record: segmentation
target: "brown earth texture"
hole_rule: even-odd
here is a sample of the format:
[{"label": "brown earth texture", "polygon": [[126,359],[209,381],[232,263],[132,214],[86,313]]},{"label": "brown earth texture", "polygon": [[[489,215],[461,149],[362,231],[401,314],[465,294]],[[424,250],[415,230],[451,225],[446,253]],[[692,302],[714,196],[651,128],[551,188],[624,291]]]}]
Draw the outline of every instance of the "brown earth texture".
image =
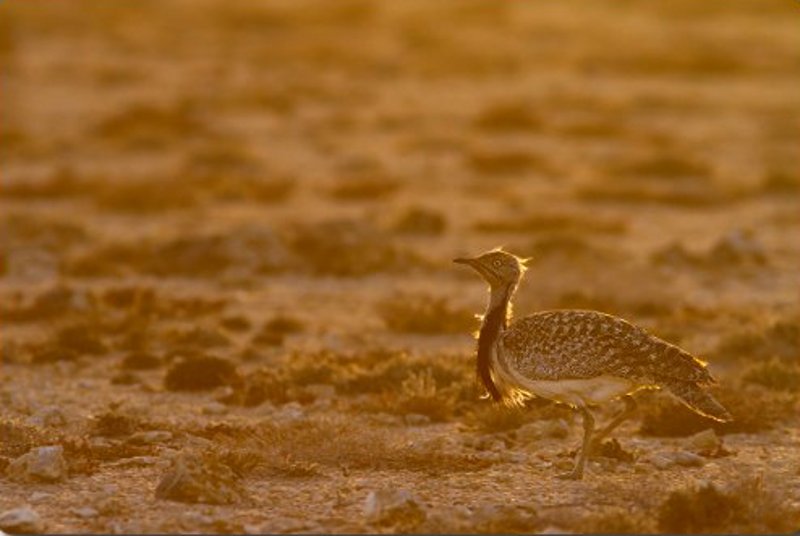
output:
[{"label": "brown earth texture", "polygon": [[[800,122],[800,4],[788,0],[516,1],[224,0],[6,0],[0,4],[0,322],[0,529],[9,532],[199,533],[406,532],[786,532],[800,529]],[[640,393],[638,414],[593,452],[582,482],[556,478],[572,465],[581,434],[580,419],[570,408],[534,398],[522,409],[499,408],[483,397],[475,377],[474,334],[487,296],[478,276],[450,260],[501,246],[531,261],[514,303],[517,315],[553,308],[595,309],[618,315],[699,356],[720,382],[711,390],[735,418],[723,424],[695,415],[661,391]],[[600,423],[620,409],[612,404],[595,410]]]}]

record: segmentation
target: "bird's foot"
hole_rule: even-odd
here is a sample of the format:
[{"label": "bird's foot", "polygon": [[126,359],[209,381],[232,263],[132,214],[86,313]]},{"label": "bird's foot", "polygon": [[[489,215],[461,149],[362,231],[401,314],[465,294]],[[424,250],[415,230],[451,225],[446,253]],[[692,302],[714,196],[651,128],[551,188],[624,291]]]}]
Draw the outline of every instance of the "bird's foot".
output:
[{"label": "bird's foot", "polygon": [[579,470],[578,468],[574,468],[574,469],[566,473],[557,474],[557,478],[564,480],[583,480],[583,469]]}]

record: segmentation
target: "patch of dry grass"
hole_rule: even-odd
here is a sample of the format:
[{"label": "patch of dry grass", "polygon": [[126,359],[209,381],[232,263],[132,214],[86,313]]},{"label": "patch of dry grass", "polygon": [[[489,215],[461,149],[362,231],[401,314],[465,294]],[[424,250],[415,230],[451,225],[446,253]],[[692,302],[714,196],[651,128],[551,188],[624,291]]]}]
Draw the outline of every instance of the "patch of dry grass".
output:
[{"label": "patch of dry grass", "polygon": [[800,191],[800,177],[795,170],[770,170],[764,177],[761,185],[762,191],[768,194],[779,196],[785,195],[796,196]]},{"label": "patch of dry grass", "polygon": [[132,272],[163,277],[178,277],[203,278],[218,277],[232,268],[250,275],[280,271],[288,268],[294,261],[281,238],[266,228],[244,227],[225,233],[198,235],[187,235],[167,241],[143,240],[136,242],[102,245],[93,250],[72,259],[67,263],[66,272],[71,275],[83,278],[103,276],[121,276]]},{"label": "patch of dry grass", "polygon": [[367,222],[358,220],[332,220],[319,223],[294,225],[287,228],[286,241],[293,252],[302,259],[302,266],[313,274],[356,277],[381,272],[401,271],[422,264],[421,260],[411,252],[397,245],[393,239]]},{"label": "patch of dry grass", "polygon": [[800,367],[789,365],[776,359],[751,367],[744,375],[743,380],[744,382],[757,384],[772,390],[795,393],[800,392]]},{"label": "patch of dry grass", "polygon": [[141,429],[144,423],[141,418],[119,410],[117,408],[113,408],[92,417],[91,424],[91,433],[95,435],[106,437],[121,437],[128,436]]},{"label": "patch of dry grass", "polygon": [[440,235],[446,230],[447,224],[446,217],[439,211],[422,207],[410,207],[398,216],[392,226],[392,230],[398,233],[412,235]]},{"label": "patch of dry grass", "polygon": [[668,533],[692,534],[709,533],[751,534],[758,533],[786,533],[796,529],[800,521],[800,511],[789,506],[784,496],[770,489],[762,478],[744,478],[721,490],[713,484],[707,484],[697,487],[673,491],[662,504],[658,512],[658,530]]},{"label": "patch of dry grass", "polygon": [[208,355],[199,355],[177,360],[168,370],[164,378],[164,385],[167,390],[174,391],[200,391],[209,390],[223,385],[238,384],[241,380],[235,365],[226,359]]},{"label": "patch of dry grass", "polygon": [[547,170],[548,166],[542,158],[526,150],[504,149],[485,149],[473,149],[467,156],[467,163],[470,168],[477,173],[483,175],[511,176],[516,175],[523,175],[533,170]]},{"label": "patch of dry grass", "polygon": [[0,22],[0,61],[4,62],[13,55],[17,48],[18,30],[18,22],[7,14]]},{"label": "patch of dry grass", "polygon": [[611,176],[624,176],[654,180],[660,180],[677,181],[689,179],[703,181],[707,181],[711,174],[711,170],[708,165],[701,161],[684,156],[680,156],[673,154],[659,154],[644,159],[620,163],[612,167],[608,171]]},{"label": "patch of dry grass", "polygon": [[623,256],[621,251],[605,245],[600,245],[584,237],[583,233],[548,232],[529,243],[519,245],[514,249],[524,255],[530,255],[534,260],[534,265],[541,260],[550,260],[567,262],[571,264],[581,263],[588,264],[595,264],[599,262],[620,262]]},{"label": "patch of dry grass", "polygon": [[468,454],[448,453],[434,446],[423,448],[410,446],[396,440],[387,431],[366,426],[352,418],[329,418],[304,419],[283,423],[269,423],[243,428],[214,426],[213,430],[192,430],[191,433],[212,439],[238,471],[249,476],[261,473],[297,477],[313,476],[324,471],[365,469],[370,470],[400,470],[439,474],[447,472],[470,472],[485,469],[490,463]]},{"label": "patch of dry grass", "polygon": [[655,532],[654,521],[648,516],[634,511],[613,509],[609,509],[583,517],[575,528],[577,533],[594,534],[646,534]]},{"label": "patch of dry grass", "polygon": [[73,220],[45,217],[35,217],[22,213],[10,212],[0,222],[0,246],[7,251],[17,248],[41,248],[58,253],[90,239],[90,234],[82,224]]},{"label": "patch of dry grass", "polygon": [[54,434],[48,431],[42,430],[34,426],[23,423],[16,419],[2,419],[0,422],[0,456],[8,458],[15,458],[24,454],[34,447],[50,444],[55,440]]},{"label": "patch of dry grass", "polygon": [[624,125],[620,123],[618,118],[614,117],[593,117],[588,119],[574,120],[559,126],[558,131],[562,136],[576,138],[582,140],[592,141],[596,140],[604,142],[611,139],[618,138],[629,133]]},{"label": "patch of dry grass", "polygon": [[525,215],[518,217],[478,221],[473,226],[476,231],[492,233],[518,233],[551,232],[582,234],[591,233],[622,234],[628,229],[625,221],[617,218],[603,218],[599,217],[585,218],[575,214],[561,213],[546,213],[541,213]]},{"label": "patch of dry grass", "polygon": [[8,199],[24,200],[43,199],[58,199],[78,196],[90,189],[92,181],[78,176],[72,168],[63,166],[55,169],[45,178],[40,180],[21,180],[10,182],[6,181],[3,187],[3,196]]},{"label": "patch of dry grass", "polygon": [[120,176],[105,178],[79,175],[69,168],[58,168],[43,180],[31,181],[16,181],[4,186],[4,194],[8,199],[25,200],[38,200],[72,198],[89,198],[96,207],[112,212],[135,214],[187,209],[205,203],[224,201],[244,201],[260,203],[275,203],[284,201],[293,193],[296,183],[293,179],[284,177],[272,177],[262,172],[257,164],[236,161],[236,155],[212,154],[205,161],[198,157],[186,164],[181,172],[163,176],[143,178]]},{"label": "patch of dry grass", "polygon": [[380,412],[402,416],[413,414],[425,416],[434,422],[442,422],[451,420],[454,416],[458,399],[457,393],[461,385],[451,383],[443,388],[437,381],[431,367],[418,371],[410,372],[400,384],[391,389],[385,389],[372,399],[358,403],[357,407],[361,410],[373,412]]},{"label": "patch of dry grass", "polygon": [[675,305],[657,298],[639,297],[637,292],[635,296],[620,295],[612,291],[604,292],[576,290],[567,292],[558,297],[555,305],[560,308],[573,309],[599,310],[625,317],[664,317],[673,312]]},{"label": "patch of dry grass", "polygon": [[[275,445],[282,458],[289,453],[297,462],[310,462],[336,468],[363,469],[391,469],[437,473],[479,471],[488,465],[469,455],[448,453],[434,447],[427,449],[415,449],[394,443],[384,431],[370,430],[354,422],[312,421],[283,427],[266,427],[260,431],[261,437],[269,444]],[[329,441],[334,436],[337,441]]]},{"label": "patch of dry grass", "polygon": [[0,315],[5,322],[12,323],[43,322],[48,322],[58,318],[63,318],[76,312],[76,302],[79,304],[84,295],[65,285],[59,285],[48,289],[33,297],[26,299],[15,300],[13,303],[0,306]]},{"label": "patch of dry grass", "polygon": [[474,408],[465,415],[464,421],[466,425],[482,433],[488,434],[510,432],[532,421],[534,417],[533,412],[527,410],[527,408],[510,408],[489,402],[477,403]]},{"label": "patch of dry grass", "polygon": [[606,179],[593,181],[579,187],[576,193],[578,199],[629,203],[640,202],[679,206],[710,206],[726,204],[740,199],[751,193],[737,186],[718,184],[713,179],[713,170],[708,163],[686,156],[668,152],[630,161],[625,161],[608,166],[605,172]]},{"label": "patch of dry grass", "polygon": [[331,188],[329,194],[333,199],[347,201],[372,201],[385,199],[399,190],[401,183],[395,179],[387,177],[351,177],[338,180],[336,184]]},{"label": "patch of dry grass", "polygon": [[473,126],[478,129],[490,132],[523,132],[540,130],[542,126],[542,120],[526,102],[521,101],[515,101],[492,103],[479,112],[473,121]]},{"label": "patch of dry grass", "polygon": [[[295,352],[287,356],[282,364],[259,368],[243,377],[242,382],[234,385],[234,392],[223,401],[230,404],[256,406],[266,401],[278,404],[294,401],[304,404],[312,403],[319,395],[315,389],[320,386],[332,386],[341,401],[345,397],[358,397],[354,403],[359,411],[380,412],[402,415],[413,413],[425,415],[435,421],[451,420],[461,411],[463,403],[473,401],[475,397],[470,363],[465,359],[434,354],[418,356],[411,356],[401,351],[376,349],[345,353],[326,351],[313,353]],[[363,399],[365,394],[374,395]]]},{"label": "patch of dry grass", "polygon": [[757,385],[748,384],[734,385],[724,383],[711,391],[721,404],[729,410],[734,420],[728,423],[720,423],[698,415],[673,399],[665,397],[655,397],[643,400],[641,415],[642,419],[640,431],[643,435],[662,436],[686,436],[694,434],[711,427],[721,434],[732,433],[757,433],[772,429],[773,427],[794,417],[796,413],[796,397],[790,394],[773,392]]},{"label": "patch of dry grass", "polygon": [[701,181],[695,182],[675,183],[667,182],[663,183],[645,182],[626,180],[616,180],[601,184],[592,184],[581,187],[577,193],[578,198],[585,200],[618,202],[623,203],[651,203],[675,206],[698,207],[722,205],[741,199],[744,193],[733,189],[725,189],[714,184]]},{"label": "patch of dry grass", "polygon": [[158,106],[150,104],[140,103],[130,105],[121,111],[101,121],[94,127],[92,134],[99,140],[118,143],[128,149],[160,149],[173,146],[176,140],[192,138],[209,132],[207,125],[199,117],[197,112],[190,103],[176,103],[170,106]]},{"label": "patch of dry grass", "polygon": [[303,322],[296,318],[284,315],[277,315],[265,323],[262,327],[260,331],[253,336],[252,343],[261,346],[278,346],[282,345],[286,336],[304,331],[305,327]]},{"label": "patch of dry grass", "polygon": [[439,334],[462,333],[468,333],[474,330],[477,326],[475,314],[465,309],[453,308],[444,297],[435,297],[424,294],[417,295],[400,294],[381,300],[377,305],[377,310],[388,329],[395,332],[404,333]]},{"label": "patch of dry grass", "polygon": [[236,384],[232,393],[220,400],[225,403],[247,407],[254,407],[268,401],[274,404],[283,404],[293,400],[303,399],[295,392],[295,388],[290,384],[284,372],[275,370],[271,367],[262,367],[243,376],[241,381]]},{"label": "patch of dry grass", "polygon": [[723,338],[711,354],[714,359],[727,360],[746,359],[751,362],[768,360],[774,358],[778,359],[786,363],[800,364],[800,329],[794,316],[788,316],[772,323],[761,329],[750,329],[734,332]]},{"label": "patch of dry grass", "polygon": [[196,206],[199,201],[199,192],[185,181],[179,178],[173,179],[163,177],[140,180],[129,180],[121,177],[116,180],[101,183],[97,182],[89,184],[83,192],[83,196],[90,197],[98,208],[114,212],[137,214],[142,213],[156,213],[171,210],[187,209]]},{"label": "patch of dry grass", "polygon": [[139,351],[135,351],[127,354],[120,362],[120,368],[127,370],[149,370],[159,368],[163,363],[163,359],[155,355],[145,352]]}]

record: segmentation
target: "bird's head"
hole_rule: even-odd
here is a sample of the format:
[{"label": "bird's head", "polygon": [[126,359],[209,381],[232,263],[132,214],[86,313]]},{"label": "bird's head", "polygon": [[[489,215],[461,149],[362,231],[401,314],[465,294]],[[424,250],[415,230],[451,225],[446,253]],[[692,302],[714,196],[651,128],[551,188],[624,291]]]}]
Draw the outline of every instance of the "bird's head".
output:
[{"label": "bird's head", "polygon": [[503,250],[498,248],[482,254],[476,257],[466,258],[456,258],[453,262],[470,266],[478,272],[487,282],[493,288],[501,288],[509,285],[516,286],[526,269],[525,263],[529,259],[523,259]]}]

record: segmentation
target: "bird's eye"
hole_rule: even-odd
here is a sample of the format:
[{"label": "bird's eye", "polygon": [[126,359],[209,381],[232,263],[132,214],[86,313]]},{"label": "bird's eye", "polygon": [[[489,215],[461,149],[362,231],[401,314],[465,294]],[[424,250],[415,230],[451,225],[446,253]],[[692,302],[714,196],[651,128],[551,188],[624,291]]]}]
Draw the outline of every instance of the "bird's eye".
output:
[{"label": "bird's eye", "polygon": [[493,266],[498,268],[502,266],[502,261],[499,259],[495,259],[493,262]]}]

